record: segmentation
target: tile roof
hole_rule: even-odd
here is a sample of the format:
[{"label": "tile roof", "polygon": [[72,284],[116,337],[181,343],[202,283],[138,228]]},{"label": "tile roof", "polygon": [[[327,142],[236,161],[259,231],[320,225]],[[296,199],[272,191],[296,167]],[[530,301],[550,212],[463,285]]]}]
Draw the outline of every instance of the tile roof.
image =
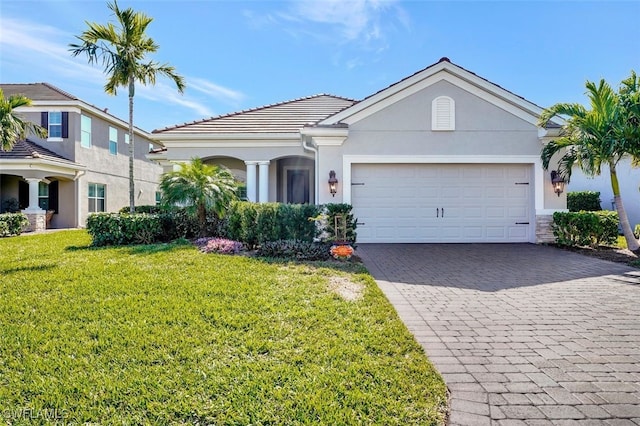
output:
[{"label": "tile roof", "polygon": [[27,84],[0,84],[0,89],[2,89],[6,97],[16,94],[21,94],[32,100],[43,101],[62,101],[79,100],[78,98],[48,83],[29,83]]},{"label": "tile roof", "polygon": [[155,130],[151,133],[169,133],[173,134],[206,132],[212,133],[297,133],[305,124],[316,123],[355,104],[356,100],[325,94],[315,95],[219,116]]},{"label": "tile roof", "polygon": [[15,160],[26,159],[32,159],[36,158],[49,160],[76,165],[78,164],[31,141],[27,140],[22,140],[17,142],[11,150],[7,151],[0,150],[0,160],[11,159]]}]

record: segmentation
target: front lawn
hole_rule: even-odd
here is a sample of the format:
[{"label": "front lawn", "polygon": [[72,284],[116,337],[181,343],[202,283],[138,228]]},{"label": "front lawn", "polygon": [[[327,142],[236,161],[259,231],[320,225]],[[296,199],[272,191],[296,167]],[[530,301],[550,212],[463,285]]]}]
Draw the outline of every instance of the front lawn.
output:
[{"label": "front lawn", "polygon": [[[370,276],[318,266],[270,263],[244,257],[201,253],[188,244],[89,249],[90,238],[83,230],[62,232],[0,239],[0,423],[93,422],[101,424],[442,424],[446,407],[445,385]],[[363,289],[356,297],[342,297],[336,287],[344,282]]]}]

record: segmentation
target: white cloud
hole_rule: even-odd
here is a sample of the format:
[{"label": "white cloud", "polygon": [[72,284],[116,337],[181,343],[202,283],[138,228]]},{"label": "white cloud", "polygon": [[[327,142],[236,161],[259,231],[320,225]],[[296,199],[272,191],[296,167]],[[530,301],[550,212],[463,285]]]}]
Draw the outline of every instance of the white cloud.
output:
[{"label": "white cloud", "polygon": [[[312,39],[320,43],[333,45],[345,49],[354,48],[368,52],[380,53],[389,48],[388,36],[390,31],[396,31],[400,28],[407,30],[411,27],[410,16],[399,6],[399,0],[290,0],[286,9],[262,15],[249,11],[243,12],[251,26],[258,29],[277,26],[292,37],[298,39]],[[342,65],[348,69],[363,65],[361,60],[350,60]]]},{"label": "white cloud", "polygon": [[292,11],[295,16],[304,20],[336,27],[341,37],[348,41],[353,41],[357,40],[366,41],[381,39],[380,18],[382,13],[392,2],[383,2],[376,0],[325,0],[321,1],[299,1],[293,3]]},{"label": "white cloud", "polygon": [[[68,43],[74,40],[74,36],[54,27],[34,23],[27,20],[11,18],[0,15],[0,50],[5,64],[10,60],[14,63],[30,66],[42,66],[46,64],[47,72],[55,76],[55,80],[68,80],[71,86],[86,83],[102,88],[106,82],[101,63],[89,65],[84,57],[73,58],[69,50]],[[137,93],[140,97],[160,103],[186,108],[199,116],[210,116],[214,115],[206,105],[188,96],[179,94],[175,87],[158,79],[155,86],[137,86]],[[192,79],[193,88],[214,98],[232,103],[236,103],[243,99],[243,95],[239,92],[215,84],[202,79]],[[72,93],[74,87],[60,87]],[[92,99],[84,99],[87,103],[92,103]]]},{"label": "white cloud", "polygon": [[386,30],[391,26],[394,19],[407,29],[410,24],[407,13],[397,4],[399,0],[307,0],[297,1],[293,0],[288,11],[278,16],[284,20],[303,25],[316,24],[322,26],[322,31],[318,33],[324,36],[328,33],[333,35],[343,43],[355,42],[366,46],[375,44],[386,39]]},{"label": "white cloud", "polygon": [[234,104],[238,104],[245,99],[246,96],[242,93],[216,84],[204,79],[195,77],[187,77],[187,85],[188,89],[193,89],[224,102]]}]

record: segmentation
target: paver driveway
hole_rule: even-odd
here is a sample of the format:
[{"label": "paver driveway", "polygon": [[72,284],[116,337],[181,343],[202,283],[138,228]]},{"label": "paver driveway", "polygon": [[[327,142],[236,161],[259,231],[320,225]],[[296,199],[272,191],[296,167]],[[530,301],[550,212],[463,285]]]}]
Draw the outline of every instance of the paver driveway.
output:
[{"label": "paver driveway", "polygon": [[360,244],[357,251],[385,294],[443,376],[451,392],[450,425],[640,424],[640,281],[638,271],[616,264],[549,247],[526,244]]}]

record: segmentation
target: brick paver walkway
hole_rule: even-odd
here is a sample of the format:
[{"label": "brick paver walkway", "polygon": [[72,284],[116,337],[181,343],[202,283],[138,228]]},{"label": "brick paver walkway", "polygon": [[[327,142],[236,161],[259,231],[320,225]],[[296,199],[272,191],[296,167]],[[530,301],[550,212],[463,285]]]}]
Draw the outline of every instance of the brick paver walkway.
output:
[{"label": "brick paver walkway", "polygon": [[616,264],[549,247],[526,244],[363,244],[358,246],[357,252],[401,317],[445,379],[451,394],[449,425],[640,425],[640,284],[639,271]]}]

